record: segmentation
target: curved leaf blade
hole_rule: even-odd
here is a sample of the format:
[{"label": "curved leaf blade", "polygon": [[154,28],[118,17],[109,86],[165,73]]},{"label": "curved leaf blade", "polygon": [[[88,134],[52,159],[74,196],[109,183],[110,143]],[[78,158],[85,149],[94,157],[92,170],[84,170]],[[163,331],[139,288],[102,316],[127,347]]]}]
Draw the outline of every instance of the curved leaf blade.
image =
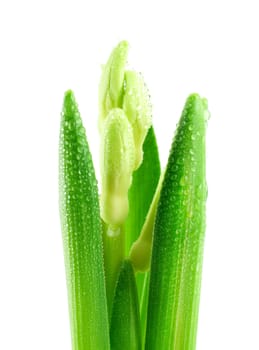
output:
[{"label": "curved leaf blade", "polygon": [[145,343],[145,339],[147,320],[148,300],[149,291],[150,277],[150,271],[149,271],[144,274],[144,278],[143,282],[142,291],[140,299],[140,316],[141,326],[142,338],[142,342]]},{"label": "curved leaf blade", "polygon": [[60,137],[59,170],[60,214],[61,219],[63,238],[68,292],[72,343],[73,350],[109,349],[109,332],[104,277],[102,239],[97,185],[92,160],[78,108],[72,91],[68,91],[65,95],[61,125]]},{"label": "curved leaf blade", "polygon": [[142,228],[159,180],[160,174],[160,162],[156,139],[153,127],[150,127],[143,145],[143,161],[141,165],[133,174],[132,184],[128,193],[129,203],[129,214],[127,218],[125,226],[126,238],[126,254],[129,253],[132,243],[137,240]]},{"label": "curved leaf blade", "polygon": [[111,346],[111,350],[141,350],[141,332],[138,297],[134,273],[130,260],[125,260],[122,265],[119,276],[114,298],[111,322],[110,336]]},{"label": "curved leaf blade", "polygon": [[201,271],[205,225],[205,207],[207,192],[205,173],[205,138],[207,117],[208,113],[206,101],[200,98],[197,94],[193,94],[187,99],[171,149],[160,197],[154,231],[148,310],[146,337],[146,349],[151,350],[165,349],[186,350],[195,350],[201,275]]},{"label": "curved leaf blade", "polygon": [[[143,144],[143,160],[141,165],[133,174],[132,184],[128,193],[129,203],[129,214],[125,224],[126,254],[128,255],[133,242],[135,242],[139,236],[154,195],[159,181],[161,170],[158,149],[155,134],[153,127],[150,128]],[[144,287],[144,282],[149,272],[144,273],[137,273],[136,278],[139,300],[141,300],[141,305],[145,305],[147,303],[146,299],[148,295]],[[141,317],[141,322],[142,328],[146,325],[146,307],[140,307]]]}]

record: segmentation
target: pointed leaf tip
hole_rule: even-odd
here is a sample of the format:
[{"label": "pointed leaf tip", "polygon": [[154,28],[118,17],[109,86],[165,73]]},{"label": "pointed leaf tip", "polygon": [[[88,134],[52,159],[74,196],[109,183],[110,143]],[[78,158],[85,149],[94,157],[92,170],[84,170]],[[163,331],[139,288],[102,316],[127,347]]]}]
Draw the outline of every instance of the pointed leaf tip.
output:
[{"label": "pointed leaf tip", "polygon": [[84,128],[73,92],[70,90],[65,93],[60,131],[59,158],[59,195],[60,215],[64,246],[65,265],[66,269],[72,340],[72,348],[77,350],[90,349],[110,349],[109,342],[109,331],[103,262],[103,255],[97,185],[90,151],[88,145]]},{"label": "pointed leaf tip", "polygon": [[196,118],[202,117],[200,118],[203,118],[201,119],[206,121],[209,119],[210,115],[209,111],[208,110],[208,102],[206,98],[204,98],[200,97],[200,95],[196,93],[192,93],[194,94],[190,94],[187,99],[185,104],[184,111],[191,116],[192,116],[194,113]]},{"label": "pointed leaf tip", "polygon": [[135,279],[134,272],[130,260],[125,260],[122,264],[117,284],[113,306],[110,331],[111,349],[115,350],[119,349],[130,350],[134,349],[137,350],[141,350],[141,330],[138,299]]},{"label": "pointed leaf tip", "polygon": [[203,248],[206,218],[206,199],[207,195],[206,176],[206,147],[205,143],[207,115],[207,101],[196,94],[192,94],[187,98],[172,145],[160,197],[154,231],[149,294],[148,317],[146,331],[146,349],[154,350],[171,348],[185,350],[195,349],[196,339],[202,264]]},{"label": "pointed leaf tip", "polygon": [[78,110],[78,106],[76,101],[75,96],[72,90],[67,90],[64,95],[62,115],[64,119],[71,119],[75,117],[75,113],[79,113]]},{"label": "pointed leaf tip", "polygon": [[64,105],[68,106],[72,104],[75,104],[76,103],[75,98],[75,96],[72,90],[67,90],[64,95]]}]

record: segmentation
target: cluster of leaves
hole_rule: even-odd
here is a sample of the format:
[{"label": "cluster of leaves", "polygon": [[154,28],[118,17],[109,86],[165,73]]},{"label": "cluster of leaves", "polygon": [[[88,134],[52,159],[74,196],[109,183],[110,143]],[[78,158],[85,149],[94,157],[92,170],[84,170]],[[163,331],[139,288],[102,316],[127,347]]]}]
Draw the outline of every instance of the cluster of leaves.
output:
[{"label": "cluster of leaves", "polygon": [[[206,100],[195,94],[190,95],[187,100],[175,134],[165,172],[161,175],[159,156],[153,127],[149,125],[145,133],[133,133],[133,142],[137,150],[137,154],[127,186],[127,205],[126,218],[121,222],[117,220],[125,215],[125,208],[120,211],[123,202],[119,200],[119,209],[111,201],[112,193],[111,188],[117,186],[123,174],[123,166],[119,177],[115,182],[107,161],[103,170],[102,184],[106,175],[108,180],[101,190],[107,194],[103,201],[99,199],[97,184],[91,155],[76,101],[71,90],[65,94],[61,124],[60,141],[60,208],[69,301],[70,318],[73,350],[90,350],[121,349],[128,350],[155,349],[195,350],[196,339],[205,223],[205,207],[207,192],[205,173],[205,136],[208,113]],[[132,110],[133,102],[128,95],[115,92],[117,86],[120,90],[126,75],[129,83],[134,76],[132,72],[125,74],[121,69],[115,73],[111,70],[125,64],[124,55],[112,65],[108,62],[103,73],[106,81],[113,80],[113,88],[109,91],[101,88],[102,101],[99,122],[99,129],[102,136],[107,130],[106,115],[110,114],[110,109],[124,107],[131,116],[135,113],[134,124],[138,119],[138,115]],[[138,103],[146,97],[146,90],[141,86]],[[144,108],[146,115],[144,124],[150,123],[148,108]],[[116,212],[116,216],[110,211],[111,206]],[[105,158],[105,146],[103,152]],[[119,222],[108,222],[114,220]]]}]

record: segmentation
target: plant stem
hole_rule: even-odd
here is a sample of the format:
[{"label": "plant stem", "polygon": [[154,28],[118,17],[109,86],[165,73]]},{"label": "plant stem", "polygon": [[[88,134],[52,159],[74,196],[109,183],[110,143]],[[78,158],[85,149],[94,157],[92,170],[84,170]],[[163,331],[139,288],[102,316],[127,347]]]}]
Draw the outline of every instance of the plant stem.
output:
[{"label": "plant stem", "polygon": [[106,281],[106,285],[107,303],[109,319],[110,320],[115,289],[121,265],[125,257],[125,237],[124,226],[117,227],[113,227],[104,223],[103,224],[103,235],[104,257],[104,262]]}]

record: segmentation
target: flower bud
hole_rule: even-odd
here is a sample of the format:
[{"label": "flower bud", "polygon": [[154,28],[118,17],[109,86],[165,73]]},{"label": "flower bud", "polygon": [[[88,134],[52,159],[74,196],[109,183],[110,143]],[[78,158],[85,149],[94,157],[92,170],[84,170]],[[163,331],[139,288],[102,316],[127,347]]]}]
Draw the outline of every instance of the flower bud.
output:
[{"label": "flower bud", "polygon": [[128,44],[126,41],[122,41],[115,47],[110,56],[106,65],[104,65],[100,81],[99,88],[99,130],[101,131],[103,126],[103,122],[112,108],[122,108],[122,100],[124,85],[124,79],[125,67],[127,62],[128,50]]},{"label": "flower bud", "polygon": [[101,142],[101,172],[102,182],[101,205],[101,215],[103,220],[108,224],[116,226],[124,222],[128,214],[128,190],[131,184],[133,168],[134,168],[135,156],[135,148],[132,128],[123,110],[118,108],[117,108],[110,111],[104,121]]},{"label": "flower bud", "polygon": [[135,71],[125,71],[125,88],[123,100],[123,109],[127,116],[132,126],[134,136],[135,150],[135,162],[134,169],[137,169],[140,165],[142,163],[143,155],[142,147],[147,133],[152,123],[152,115],[150,99],[149,95],[148,90],[141,75]]}]

